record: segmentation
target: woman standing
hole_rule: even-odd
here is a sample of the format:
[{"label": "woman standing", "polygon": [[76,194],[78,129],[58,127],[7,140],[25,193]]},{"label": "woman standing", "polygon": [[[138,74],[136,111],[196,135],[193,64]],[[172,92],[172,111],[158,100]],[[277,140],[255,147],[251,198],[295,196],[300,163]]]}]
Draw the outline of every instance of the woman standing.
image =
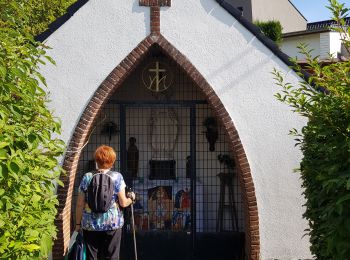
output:
[{"label": "woman standing", "polygon": [[132,204],[135,198],[135,194],[131,192],[126,198],[125,189],[126,185],[122,176],[120,173],[111,171],[112,168],[116,159],[116,154],[112,147],[102,145],[96,149],[94,156],[96,164],[97,172],[101,174],[107,174],[112,178],[114,186],[114,192],[111,206],[106,212],[100,213],[93,212],[90,208],[87,201],[88,195],[88,187],[94,175],[94,173],[89,172],[84,175],[79,186],[79,190],[76,209],[76,231],[83,230],[83,235],[87,250],[87,259],[97,260],[99,255],[103,255],[103,259],[108,259],[119,260],[120,243],[122,228],[124,221],[123,214],[120,207],[127,207]]}]

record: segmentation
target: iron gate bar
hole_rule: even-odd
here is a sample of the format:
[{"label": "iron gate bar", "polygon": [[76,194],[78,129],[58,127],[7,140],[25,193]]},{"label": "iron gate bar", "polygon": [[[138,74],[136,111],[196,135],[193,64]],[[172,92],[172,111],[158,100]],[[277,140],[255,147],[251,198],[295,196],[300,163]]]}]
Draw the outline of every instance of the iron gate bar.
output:
[{"label": "iron gate bar", "polygon": [[191,172],[190,170],[191,178],[190,177],[191,185],[191,226],[192,246],[193,252],[195,252],[196,246],[196,235],[197,231],[196,218],[196,108],[193,104],[190,108],[190,158]]},{"label": "iron gate bar", "polygon": [[[195,252],[196,244],[196,235],[197,231],[196,218],[196,104],[207,104],[207,101],[182,101],[160,102],[141,102],[137,101],[133,102],[120,102],[114,101],[113,104],[120,104],[120,131],[121,165],[121,172],[126,172],[127,169],[126,162],[126,108],[133,107],[146,107],[150,108],[155,107],[173,107],[190,108],[190,154],[191,176],[190,180],[191,194],[191,236],[192,246],[193,252]],[[128,184],[129,185],[133,184],[131,180]]]},{"label": "iron gate bar", "polygon": [[[126,158],[127,158],[126,153],[126,122],[125,105],[120,105],[120,165],[121,173],[125,174],[127,169],[127,165]],[[130,187],[130,185],[129,180],[125,180]]]}]

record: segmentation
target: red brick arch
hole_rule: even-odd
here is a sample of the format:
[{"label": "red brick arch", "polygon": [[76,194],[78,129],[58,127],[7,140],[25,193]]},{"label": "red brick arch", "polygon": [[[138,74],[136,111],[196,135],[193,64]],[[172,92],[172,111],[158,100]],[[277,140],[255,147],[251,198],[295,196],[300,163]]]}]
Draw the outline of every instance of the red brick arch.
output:
[{"label": "red brick arch", "polygon": [[69,243],[71,224],[71,205],[75,178],[81,151],[87,139],[99,112],[103,107],[115,91],[122,85],[125,80],[138,65],[153,45],[157,45],[168,57],[178,64],[193,81],[198,88],[203,92],[209,104],[224,127],[228,137],[230,149],[235,155],[243,197],[245,216],[246,249],[248,258],[254,260],[259,260],[260,251],[259,222],[255,190],[250,168],[244,149],[232,120],[228,113],[213,89],[206,80],[187,58],[168,42],[161,34],[156,35],[151,35],[146,38],[112,71],[98,88],[91,99],[83,112],[71,138],[64,161],[63,166],[67,173],[60,178],[66,186],[58,188],[58,199],[60,203],[58,207],[58,213],[56,219],[56,225],[58,229],[57,239],[55,242],[53,250],[53,259],[61,259]]}]

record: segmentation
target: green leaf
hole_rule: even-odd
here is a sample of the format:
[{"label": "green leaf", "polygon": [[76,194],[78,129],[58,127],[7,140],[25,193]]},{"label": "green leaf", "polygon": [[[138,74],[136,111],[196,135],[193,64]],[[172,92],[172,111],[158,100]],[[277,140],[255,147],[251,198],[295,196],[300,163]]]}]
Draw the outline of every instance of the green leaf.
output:
[{"label": "green leaf", "polygon": [[8,211],[12,209],[13,208],[13,204],[9,201],[6,201],[5,205],[6,211]]},{"label": "green leaf", "polygon": [[336,204],[338,205],[339,204],[343,203],[345,201],[350,200],[350,194],[348,194],[344,196],[337,200]]},{"label": "green leaf", "polygon": [[3,148],[11,144],[7,142],[0,142],[0,148]]},{"label": "green leaf", "polygon": [[2,66],[0,66],[0,77],[3,78],[6,76],[6,68]]},{"label": "green leaf", "polygon": [[6,165],[5,164],[1,164],[0,162],[0,178],[7,178],[8,174],[8,169]]},{"label": "green leaf", "polygon": [[56,181],[59,186],[64,187],[64,184],[61,180],[57,179]]},{"label": "green leaf", "polygon": [[29,245],[24,245],[23,248],[29,251],[34,251],[40,249],[40,246],[35,244],[27,244]]},{"label": "green leaf", "polygon": [[13,173],[18,174],[20,169],[20,168],[17,163],[16,163],[12,161],[11,161],[9,165],[9,170]]},{"label": "green leaf", "polygon": [[346,186],[347,190],[350,190],[350,177],[347,181]]},{"label": "green leaf", "polygon": [[0,149],[0,160],[3,159],[7,159],[7,151],[4,149]]},{"label": "green leaf", "polygon": [[40,196],[36,194],[35,193],[32,197],[32,202],[35,203],[39,202],[41,200],[41,196]]},{"label": "green leaf", "polygon": [[0,228],[1,228],[6,224],[5,221],[3,221],[0,217]]}]

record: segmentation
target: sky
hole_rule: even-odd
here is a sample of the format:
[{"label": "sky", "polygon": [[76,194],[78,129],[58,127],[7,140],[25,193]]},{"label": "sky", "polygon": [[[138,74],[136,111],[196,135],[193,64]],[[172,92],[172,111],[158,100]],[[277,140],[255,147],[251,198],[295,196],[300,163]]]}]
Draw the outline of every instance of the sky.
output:
[{"label": "sky", "polygon": [[[328,0],[291,0],[291,1],[298,9],[308,21],[309,22],[315,22],[319,21],[328,20],[332,17],[330,11],[324,6],[329,5],[329,4]],[[340,3],[345,3],[345,7],[350,7],[350,0],[339,0]]]}]

